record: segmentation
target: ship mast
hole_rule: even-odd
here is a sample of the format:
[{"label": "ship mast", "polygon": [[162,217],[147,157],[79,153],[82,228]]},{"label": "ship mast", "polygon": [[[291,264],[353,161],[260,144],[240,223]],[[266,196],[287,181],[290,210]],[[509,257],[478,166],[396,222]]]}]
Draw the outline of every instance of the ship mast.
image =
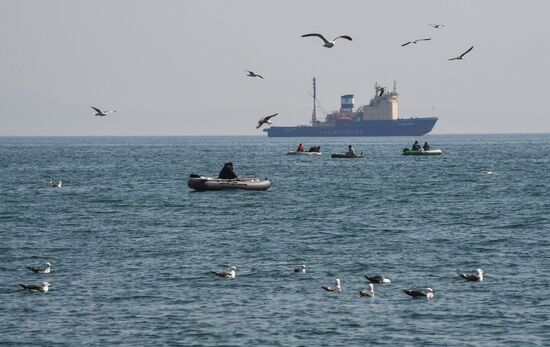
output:
[{"label": "ship mast", "polygon": [[313,77],[313,105],[312,118],[311,122],[312,124],[316,124],[317,123],[316,112],[316,79],[317,78]]}]

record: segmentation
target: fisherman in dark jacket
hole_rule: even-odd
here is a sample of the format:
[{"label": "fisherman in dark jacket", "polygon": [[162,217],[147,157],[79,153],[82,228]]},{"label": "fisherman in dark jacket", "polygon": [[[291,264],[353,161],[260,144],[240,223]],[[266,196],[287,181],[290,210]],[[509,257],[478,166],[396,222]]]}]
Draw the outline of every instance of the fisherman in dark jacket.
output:
[{"label": "fisherman in dark jacket", "polygon": [[430,147],[428,143],[426,141],[423,146],[423,150],[425,151],[429,151],[430,149]]},{"label": "fisherman in dark jacket", "polygon": [[232,162],[227,162],[229,163],[225,163],[224,166],[220,172],[218,178],[223,179],[238,179],[238,177],[233,170],[233,166]]},{"label": "fisherman in dark jacket", "polygon": [[309,148],[308,152],[320,152],[320,146],[313,146]]}]

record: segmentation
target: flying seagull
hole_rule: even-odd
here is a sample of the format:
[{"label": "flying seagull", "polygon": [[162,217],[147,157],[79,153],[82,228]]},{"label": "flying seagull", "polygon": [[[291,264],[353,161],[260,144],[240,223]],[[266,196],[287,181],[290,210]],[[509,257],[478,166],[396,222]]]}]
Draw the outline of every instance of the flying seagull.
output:
[{"label": "flying seagull", "polygon": [[20,284],[21,287],[26,290],[32,292],[34,291],[45,292],[43,293],[48,292],[48,288],[50,284],[47,282],[43,282],[42,285],[26,284]]},{"label": "flying seagull", "polygon": [[360,296],[373,297],[374,295],[374,287],[372,283],[369,283],[368,287],[370,288],[362,290],[359,292]]},{"label": "flying seagull", "polygon": [[372,283],[376,283],[380,284],[385,283],[391,283],[390,279],[385,277],[381,275],[377,275],[373,276],[364,276]]},{"label": "flying seagull", "polygon": [[323,286],[321,287],[327,291],[334,292],[341,292],[341,288],[340,281],[339,279],[336,279],[336,283],[335,285],[327,286]]},{"label": "flying seagull", "polygon": [[35,273],[45,274],[50,273],[52,265],[48,262],[47,262],[45,267],[33,267],[27,266],[26,268]]},{"label": "flying seagull", "polygon": [[107,116],[109,113],[116,112],[116,110],[103,111],[98,108],[91,106],[90,107],[96,111],[95,117],[96,116]]},{"label": "flying seagull", "polygon": [[211,273],[212,273],[219,277],[222,277],[234,279],[236,275],[236,270],[238,269],[234,266],[231,266],[229,271],[228,272],[220,271],[211,271]]},{"label": "flying seagull", "polygon": [[464,273],[457,271],[458,275],[468,281],[479,281],[479,282],[483,281],[483,277],[484,273],[485,272],[480,269],[475,269],[477,270],[473,273]]},{"label": "flying seagull", "polygon": [[421,41],[428,41],[432,39],[430,38],[424,38],[422,39],[418,39],[404,43],[401,46],[403,47],[408,45],[411,44],[411,43],[416,44]]},{"label": "flying seagull", "polygon": [[264,77],[260,75],[253,72],[254,71],[244,70],[249,74],[246,76],[253,77],[258,77],[262,79],[264,79]]},{"label": "flying seagull", "polygon": [[432,299],[434,294],[434,292],[431,288],[427,288],[424,290],[403,290],[404,293],[414,298],[423,298]]},{"label": "flying seagull", "polygon": [[456,60],[463,60],[463,57],[468,53],[474,48],[472,45],[469,49],[460,55],[456,57],[448,59],[449,61]]},{"label": "flying seagull", "polygon": [[445,27],[445,25],[441,24],[430,24],[428,25],[435,29],[439,29],[443,27]]},{"label": "flying seagull", "polygon": [[322,35],[318,33],[311,33],[309,34],[305,34],[300,37],[314,37],[312,36],[318,37],[322,39],[324,43],[324,47],[330,48],[334,46],[336,40],[340,38],[342,38],[352,41],[352,39],[350,36],[346,35],[342,35],[337,37],[331,41],[329,41]]},{"label": "flying seagull", "polygon": [[384,94],[385,90],[385,89],[386,88],[382,87],[381,86],[380,91],[378,96],[380,97]]},{"label": "flying seagull", "polygon": [[296,273],[300,272],[301,273],[305,273],[306,271],[306,265],[301,265],[300,267],[294,268],[294,272]]},{"label": "flying seagull", "polygon": [[279,114],[277,113],[276,113],[269,116],[264,117],[259,120],[257,125],[256,128],[256,129],[260,128],[263,124],[270,124],[271,126],[272,122],[269,120],[273,117],[277,116]]}]

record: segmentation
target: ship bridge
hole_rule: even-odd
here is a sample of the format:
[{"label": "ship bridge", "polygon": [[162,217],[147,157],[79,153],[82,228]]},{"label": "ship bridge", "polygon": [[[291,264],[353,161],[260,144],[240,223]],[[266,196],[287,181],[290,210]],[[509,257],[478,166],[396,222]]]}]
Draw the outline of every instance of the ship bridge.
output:
[{"label": "ship bridge", "polygon": [[364,105],[358,108],[357,112],[363,120],[396,120],[399,118],[398,107],[398,94],[396,91],[396,83],[394,82],[393,90],[388,92],[387,88],[381,86],[377,83],[375,83],[375,96],[370,101],[368,105]]}]

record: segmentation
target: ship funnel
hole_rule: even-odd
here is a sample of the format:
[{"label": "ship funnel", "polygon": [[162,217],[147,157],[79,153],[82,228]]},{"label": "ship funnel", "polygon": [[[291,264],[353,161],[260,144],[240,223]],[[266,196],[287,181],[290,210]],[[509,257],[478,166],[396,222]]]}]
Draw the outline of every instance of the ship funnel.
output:
[{"label": "ship funnel", "polygon": [[353,95],[347,94],[349,95],[345,95],[341,96],[341,111],[346,112],[350,112],[353,110],[354,104],[354,95]]}]

